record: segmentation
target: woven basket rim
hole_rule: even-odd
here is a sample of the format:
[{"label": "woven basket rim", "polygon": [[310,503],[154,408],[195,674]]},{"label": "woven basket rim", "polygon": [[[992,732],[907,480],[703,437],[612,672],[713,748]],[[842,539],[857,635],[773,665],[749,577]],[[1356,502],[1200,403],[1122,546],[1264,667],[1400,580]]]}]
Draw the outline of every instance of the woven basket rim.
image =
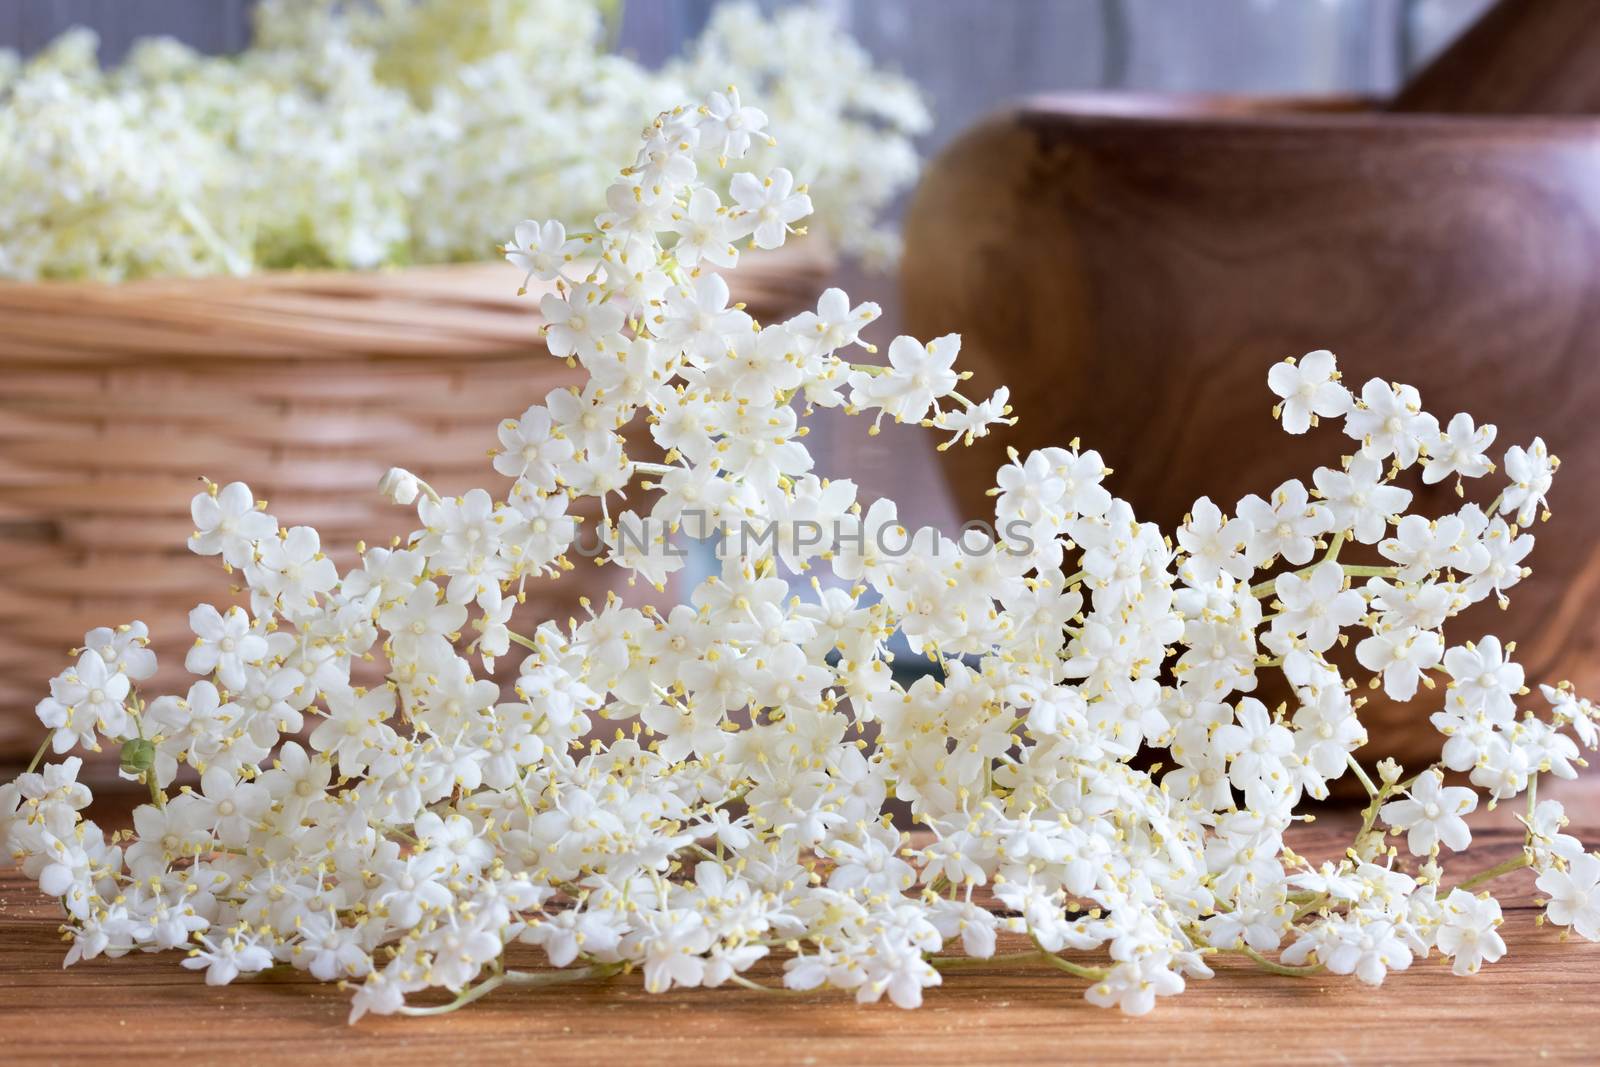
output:
[{"label": "woven basket rim", "polygon": [[[50,278],[33,280],[0,279],[0,294],[8,295],[27,291],[75,296],[145,295],[151,293],[175,293],[201,288],[216,290],[291,289],[346,291],[383,287],[387,284],[421,281],[455,282],[501,275],[512,284],[520,271],[503,258],[454,262],[392,265],[369,268],[298,267],[266,270],[237,275],[157,276],[122,281]],[[725,272],[729,277],[783,275],[808,268],[825,270],[836,265],[838,257],[823,237],[810,235],[777,249],[745,252],[737,268]],[[529,283],[528,292],[552,288],[536,281]],[[507,284],[507,292],[515,293],[516,285]]]}]

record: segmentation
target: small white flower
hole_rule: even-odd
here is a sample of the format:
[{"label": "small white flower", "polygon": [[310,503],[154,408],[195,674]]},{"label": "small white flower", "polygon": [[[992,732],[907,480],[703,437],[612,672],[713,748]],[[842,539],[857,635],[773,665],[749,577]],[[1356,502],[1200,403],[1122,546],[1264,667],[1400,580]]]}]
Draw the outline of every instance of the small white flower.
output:
[{"label": "small white flower", "polygon": [[1279,574],[1274,587],[1281,610],[1273,622],[1273,630],[1303,636],[1307,648],[1313,652],[1322,652],[1331,648],[1344,628],[1352,625],[1366,613],[1365,601],[1358,591],[1345,588],[1346,579],[1342,567],[1335,561],[1321,563],[1304,577],[1291,573]]},{"label": "small white flower", "polygon": [[581,359],[594,358],[622,345],[620,332],[626,315],[618,304],[606,301],[604,292],[594,284],[585,282],[575,285],[565,299],[555,294],[547,294],[540,301],[540,311],[546,321],[546,342],[550,354],[559,357],[575,356]]},{"label": "small white flower", "polygon": [[243,690],[247,680],[245,668],[262,660],[268,653],[268,643],[264,637],[254,632],[248,615],[239,606],[230,607],[224,615],[207,603],[199,606],[190,613],[189,624],[197,639],[186,655],[185,668],[195,675],[208,675],[214,673],[223,687],[230,690]]},{"label": "small white flower", "polygon": [[1509,723],[1515,712],[1515,699],[1523,689],[1524,675],[1522,667],[1509,659],[1497,637],[1488,634],[1477,642],[1449,649],[1443,657],[1444,669],[1453,677],[1446,706],[1461,713],[1481,712],[1497,723]]},{"label": "small white flower", "polygon": [[1471,840],[1471,834],[1463,817],[1477,808],[1477,794],[1467,787],[1443,787],[1443,777],[1438,771],[1428,771],[1419,776],[1408,791],[1407,798],[1385,803],[1378,813],[1390,827],[1407,833],[1407,846],[1413,855],[1426,856],[1434,853],[1440,844],[1454,851],[1466,850]]},{"label": "small white flower", "polygon": [[252,562],[257,544],[271,538],[277,529],[276,519],[257,509],[253,495],[244,483],[234,482],[220,488],[210,484],[208,491],[196,495],[191,504],[191,514],[197,531],[188,539],[191,550],[202,555],[221,555],[226,563],[235,567],[243,567]]},{"label": "small white flower", "polygon": [[765,179],[759,179],[748,172],[737,173],[730,183],[730,193],[738,204],[744,221],[757,248],[770,249],[781,247],[789,233],[795,232],[792,224],[812,213],[813,205],[803,186],[797,189],[792,175],[786,168],[775,168]]},{"label": "small white flower", "polygon": [[227,985],[241,974],[251,974],[267,969],[273,962],[270,950],[258,942],[256,935],[240,930],[215,939],[203,933],[196,936],[201,946],[192,950],[182,964],[189,969],[205,970],[207,985]]},{"label": "small white flower", "polygon": [[1494,963],[1504,956],[1507,947],[1497,928],[1502,922],[1501,906],[1493,897],[1486,895],[1479,897],[1457,887],[1442,903],[1444,920],[1436,935],[1436,945],[1443,954],[1452,957],[1452,972],[1459,976],[1476,974],[1484,963]]},{"label": "small white flower", "polygon": [[1586,940],[1600,941],[1600,858],[1593,854],[1584,854],[1568,861],[1566,869],[1553,868],[1542,873],[1536,881],[1537,888],[1549,897],[1545,913],[1549,920],[1557,925],[1569,927]]},{"label": "small white flower", "polygon": [[1307,354],[1298,361],[1286,360],[1274,365],[1268,373],[1268,386],[1282,401],[1279,412],[1285,430],[1292,434],[1304,434],[1310,427],[1315,417],[1337,417],[1346,414],[1352,403],[1348,389],[1338,383],[1335,356],[1327,350],[1318,350]]},{"label": "small white flower", "polygon": [[533,277],[543,281],[551,281],[562,275],[563,271],[578,257],[583,247],[582,242],[568,240],[562,223],[554,220],[541,223],[531,220],[526,220],[515,225],[512,241],[505,246],[505,258],[525,272],[524,287]]},{"label": "small white flower", "polygon": [[875,375],[860,371],[850,374],[851,402],[862,407],[878,407],[898,421],[909,422],[920,421],[956,386],[958,378],[952,367],[960,349],[960,339],[954,335],[945,335],[924,345],[907,336],[897,336],[888,348],[889,367],[886,371]]},{"label": "small white flower", "polygon": [[730,86],[726,92],[711,92],[704,109],[710,121],[700,127],[704,146],[722,157],[738,159],[743,157],[749,149],[752,139],[760,134],[768,122],[766,114],[759,109],[742,104],[738,91]]},{"label": "small white flower", "polygon": [[1374,544],[1381,540],[1389,521],[1410,506],[1412,495],[1410,491],[1384,482],[1381,461],[1363,451],[1350,459],[1345,473],[1319,467],[1314,474],[1314,482],[1318,492],[1327,502],[1332,511],[1334,529],[1350,529],[1356,541],[1366,544]]},{"label": "small white flower", "polygon": [[1428,484],[1434,484],[1453,474],[1461,478],[1479,478],[1494,468],[1485,453],[1494,441],[1497,431],[1493,425],[1475,427],[1472,417],[1466,413],[1457,413],[1436,441],[1428,445],[1428,459],[1423,472],[1423,481]]},{"label": "small white flower", "polygon": [[1158,996],[1176,995],[1185,989],[1184,977],[1168,968],[1168,960],[1144,957],[1139,959],[1116,964],[1104,978],[1090,984],[1084,991],[1085,999],[1099,1007],[1118,1007],[1125,1015],[1138,1016],[1148,1014],[1154,1007]]},{"label": "small white flower", "polygon": [[1422,449],[1435,441],[1439,434],[1437,420],[1422,410],[1420,396],[1413,387],[1386,383],[1378,379],[1371,379],[1363,387],[1359,403],[1347,414],[1345,429],[1347,435],[1363,444],[1363,453],[1378,461],[1393,456],[1400,467],[1409,467],[1416,462]]},{"label": "small white flower", "polygon": [[1501,497],[1500,514],[1516,513],[1516,522],[1523,526],[1529,525],[1540,511],[1547,508],[1546,497],[1551,488],[1559,460],[1548,453],[1542,438],[1536,437],[1528,448],[1513,446],[1507,450],[1504,459],[1505,472],[1511,483]]}]

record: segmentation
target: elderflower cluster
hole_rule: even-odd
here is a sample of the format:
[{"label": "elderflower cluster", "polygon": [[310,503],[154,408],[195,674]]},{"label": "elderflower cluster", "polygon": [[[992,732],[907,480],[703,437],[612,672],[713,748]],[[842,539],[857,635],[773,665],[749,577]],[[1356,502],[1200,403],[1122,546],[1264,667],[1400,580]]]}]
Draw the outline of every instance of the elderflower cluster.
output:
[{"label": "elderflower cluster", "polygon": [[127,278],[168,275],[189,276],[308,266],[346,268],[487,258],[506,224],[534,205],[546,216],[579,226],[605,206],[599,195],[636,138],[638,116],[735,81],[760,90],[789,136],[781,152],[760,139],[761,164],[787,167],[815,190],[819,229],[843,251],[880,257],[894,254],[894,237],[875,222],[882,209],[916,177],[912,137],[928,129],[929,119],[911,83],[875,69],[865,52],[825,13],[802,5],[764,18],[751,4],[724,4],[688,52],[656,72],[610,50],[606,13],[616,14],[617,0],[380,0],[265,0],[255,8],[256,41],[239,56],[207,58],[166,37],[138,42],[120,69],[101,71],[92,32],[72,30],[27,64],[0,53],[0,278]]},{"label": "elderflower cluster", "polygon": [[[641,972],[644,987],[833,988],[914,1008],[946,972],[973,958],[1043,963],[1077,978],[1086,1000],[1137,1015],[1210,971],[1211,955],[1240,952],[1273,972],[1351,974],[1371,984],[1435,951],[1465,974],[1503,955],[1500,905],[1480,886],[1524,866],[1536,870],[1549,921],[1600,940],[1600,860],[1564,833],[1561,805],[1534,795],[1540,776],[1571,777],[1600,736],[1595,707],[1565,686],[1544,687],[1537,711],[1509,646],[1443,636],[1447,619],[1518,584],[1556,464],[1538,440],[1502,454],[1509,479],[1490,503],[1431,518],[1412,513],[1405,473],[1464,484],[1492,475],[1494,430],[1459,414],[1441,428],[1412,389],[1375,380],[1352,396],[1325,351],[1273,366],[1269,380],[1290,433],[1336,419],[1350,443],[1343,459],[1225,510],[1203,498],[1171,540],[1108,490],[1102,457],[1075,444],[1017,456],[997,473],[994,525],[959,537],[902,527],[895,505],[814,471],[802,423],[817,406],[916,423],[966,442],[1009,420],[1005,392],[977,402],[961,395],[957,337],[893,340],[880,363],[864,335],[880,312],[833,289],[788,322],[760,324],[735,302],[717,269],[784,242],[811,205],[788,171],[732,169],[727,203],[705,179],[709,158],[740,160],[762,137],[766,116],[726,95],[659,115],[589,229],[525,222],[510,255],[540,283],[549,353],[581,363],[589,378],[500,423],[496,488],[444,499],[412,472],[390,471],[381,491],[417,511],[419,531],[340,574],[310,527],[282,525],[239,483],[196,496],[191,548],[243,576],[249,605],[195,608],[188,692],[157,697],[138,688],[156,669],[141,623],[95,631],[37,708],[49,735],[30,771],[0,795],[7,852],[63,909],[69,961],[175,948],[213,984],[279,966],[350,985],[353,1014],[447,1012],[502,987]],[[716,570],[670,610],[633,607],[614,595],[565,623],[517,618],[524,591],[592,554],[656,586],[684,567],[679,544],[691,535],[718,546]],[[1443,736],[1441,760],[1421,769],[1359,763],[1361,683],[1422,702]],[[1350,773],[1371,799],[1346,858],[1315,865],[1284,845],[1298,808]],[[150,791],[125,834],[88,822],[78,752],[108,749]],[[1525,847],[1509,862],[1460,876],[1471,810],[1525,795]],[[935,670],[907,684],[892,668],[888,642],[898,635]],[[570,511],[577,497],[598,498],[605,519],[591,532]],[[1294,696],[1275,708],[1253,695],[1278,674]],[[551,968],[517,970],[509,947],[534,946]],[[519,661],[509,690],[486,676],[506,656]],[[1363,676],[1329,654],[1353,640]],[[889,814],[908,807],[918,834]]]}]

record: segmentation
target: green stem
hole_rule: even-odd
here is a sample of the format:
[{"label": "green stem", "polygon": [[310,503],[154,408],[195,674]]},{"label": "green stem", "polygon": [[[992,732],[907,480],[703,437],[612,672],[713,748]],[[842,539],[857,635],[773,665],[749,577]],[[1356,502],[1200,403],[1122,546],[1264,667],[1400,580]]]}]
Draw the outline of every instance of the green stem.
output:
[{"label": "green stem", "polygon": [[1347,753],[1347,762],[1371,798],[1379,797],[1379,790],[1373,783],[1368,775],[1352,754]]},{"label": "green stem", "polygon": [[929,965],[942,972],[955,971],[989,965],[1036,962],[1040,959],[1041,951],[1027,951],[983,958],[970,956],[955,956],[929,957],[927,961]]},{"label": "green stem", "polygon": [[1058,969],[1090,981],[1102,981],[1109,973],[1107,969],[1090,967],[1074,963],[1051,952],[1038,943],[1037,937],[1030,935],[1040,959]]},{"label": "green stem", "polygon": [[614,975],[623,969],[623,963],[595,965],[574,970],[560,970],[548,972],[529,972],[507,971],[493,976],[473,987],[464,990],[452,1001],[442,1005],[422,1007],[402,1006],[399,1010],[403,1015],[426,1016],[447,1014],[479,999],[504,984],[531,986],[558,985]]},{"label": "green stem", "polygon": [[625,0],[602,0],[600,6],[604,36],[604,45],[603,50],[607,53],[615,52],[620,42],[625,12]]},{"label": "green stem", "polygon": [[24,773],[31,774],[36,770],[50,746],[53,735],[53,731],[46,736],[30,761]]},{"label": "green stem", "polygon": [[1291,977],[1309,977],[1322,972],[1324,968],[1322,964],[1315,964],[1303,966],[1292,966],[1279,963],[1269,959],[1249,946],[1244,946],[1243,952],[1261,968],[1271,973]]},{"label": "green stem", "polygon": [[[1392,566],[1360,565],[1346,564],[1341,566],[1346,577],[1394,577],[1398,572],[1398,567]],[[1276,582],[1281,574],[1251,587],[1252,596],[1259,598],[1273,594],[1276,590]],[[1328,559],[1324,559],[1315,564],[1286,573],[1299,577],[1305,577]]]},{"label": "green stem", "polygon": [[819,989],[800,990],[783,987],[776,988],[764,985],[748,978],[741,974],[734,973],[729,976],[729,980],[735,984],[750,990],[774,995],[795,996],[801,996],[812,995],[823,991]]},{"label": "green stem", "polygon": [[1480,885],[1502,876],[1527,867],[1531,865],[1531,858],[1525,849],[1517,856],[1512,858],[1467,879],[1459,884],[1456,888],[1470,891]]}]

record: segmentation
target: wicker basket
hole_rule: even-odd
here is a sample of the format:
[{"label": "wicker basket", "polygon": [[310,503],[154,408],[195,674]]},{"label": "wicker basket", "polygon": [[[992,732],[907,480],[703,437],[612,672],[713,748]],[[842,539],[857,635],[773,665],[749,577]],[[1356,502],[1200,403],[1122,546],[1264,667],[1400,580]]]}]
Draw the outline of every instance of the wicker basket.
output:
[{"label": "wicker basket", "polygon": [[[536,293],[516,298],[517,272],[504,263],[361,274],[309,273],[123,284],[0,284],[0,636],[0,760],[33,748],[40,734],[31,709],[89,627],[141,619],[150,625],[164,668],[152,686],[181,684],[187,610],[200,601],[226,601],[229,589],[215,562],[191,556],[184,547],[197,477],[246,481],[284,523],[316,526],[331,557],[348,566],[358,539],[377,544],[415,528],[415,515],[385,503],[375,492],[377,478],[391,464],[413,468],[446,493],[493,482],[485,451],[495,445],[496,419],[513,415],[581,375],[541,349]],[[729,281],[758,317],[773,318],[811,300],[830,260],[818,244],[749,257]],[[546,583],[553,603],[593,591],[605,572],[581,567],[578,582]]]}]

